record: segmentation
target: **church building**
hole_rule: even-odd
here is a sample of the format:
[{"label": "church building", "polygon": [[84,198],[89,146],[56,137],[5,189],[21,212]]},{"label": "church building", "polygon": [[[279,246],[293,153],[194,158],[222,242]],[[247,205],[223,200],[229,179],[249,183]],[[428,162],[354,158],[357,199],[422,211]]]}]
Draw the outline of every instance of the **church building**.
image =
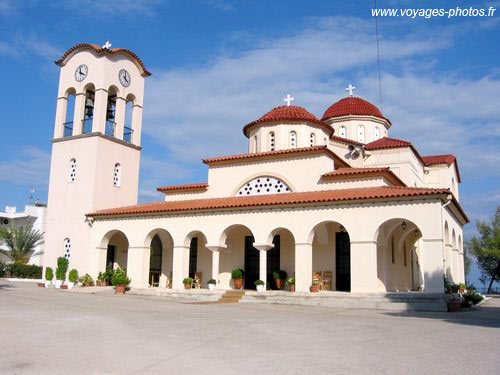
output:
[{"label": "church building", "polygon": [[216,289],[232,289],[231,270],[244,269],[244,289],[255,289],[254,281],[263,280],[267,289],[276,289],[273,272],[282,270],[295,279],[295,292],[308,292],[314,277],[321,277],[324,290],[367,293],[392,291],[405,292],[442,293],[444,276],[455,283],[464,282],[463,226],[469,221],[459,202],[460,174],[456,157],[450,154],[424,156],[408,141],[390,137],[392,123],[374,104],[353,95],[353,87],[349,84],[347,96],[328,107],[321,118],[292,103],[293,98],[288,95],[284,104],[241,126],[248,143],[248,150],[237,155],[211,156],[201,160],[208,168],[208,176],[201,176],[197,184],[157,187],[165,198],[159,202],[137,204],[139,173],[144,83],[150,73],[138,56],[128,49],[113,48],[108,41],[104,46],[80,43],[69,50],[55,63],[61,67],[52,151],[44,264],[54,267],[58,256],[66,256],[80,274],[88,273],[94,278],[108,267],[125,267],[133,289],[150,287],[183,289],[183,278],[197,276],[205,289],[209,279],[216,279]]}]

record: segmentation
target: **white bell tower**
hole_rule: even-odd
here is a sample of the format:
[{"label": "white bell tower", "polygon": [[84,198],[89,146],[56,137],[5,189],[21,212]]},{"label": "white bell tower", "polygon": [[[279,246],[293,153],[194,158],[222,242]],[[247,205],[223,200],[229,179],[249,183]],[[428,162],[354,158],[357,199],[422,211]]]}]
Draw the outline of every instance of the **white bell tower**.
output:
[{"label": "white bell tower", "polygon": [[93,269],[91,249],[91,226],[86,220],[85,214],[96,210],[137,204],[141,142],[142,109],[145,77],[150,75],[139,57],[129,50],[120,48],[111,48],[111,43],[106,42],[102,47],[94,44],[79,44],[71,48],[55,63],[61,67],[52,148],[45,243],[44,266],[56,267],[56,257],[65,256],[69,259],[69,268],[76,268],[81,275]]}]

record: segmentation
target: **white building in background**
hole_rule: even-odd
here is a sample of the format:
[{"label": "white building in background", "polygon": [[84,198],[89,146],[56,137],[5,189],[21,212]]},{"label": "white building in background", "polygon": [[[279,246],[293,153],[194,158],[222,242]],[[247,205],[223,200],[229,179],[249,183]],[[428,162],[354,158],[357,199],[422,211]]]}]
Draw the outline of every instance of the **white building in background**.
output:
[{"label": "white building in background", "polygon": [[[6,206],[5,211],[0,211],[0,225],[5,226],[23,227],[32,226],[34,229],[44,233],[46,225],[47,209],[46,205],[38,203],[33,204],[35,205],[26,205],[23,212],[18,212],[16,206]],[[36,247],[29,260],[29,264],[43,265],[44,245],[43,242]],[[2,254],[0,254],[0,261],[9,261],[9,258]],[[6,250],[8,248],[0,241],[0,248]]]},{"label": "white building in background", "polygon": [[[292,97],[285,98],[287,105],[275,108],[242,128],[248,140],[248,153],[203,159],[208,168],[208,177],[204,183],[157,188],[166,195],[163,201],[137,205],[144,82],[149,73],[140,59],[130,49],[112,48],[108,43],[102,47],[92,44],[79,44],[68,50],[56,63],[61,66],[50,174],[45,265],[54,267],[58,256],[70,258],[70,267],[95,277],[108,266],[126,268],[134,288],[151,286],[183,288],[183,278],[197,274],[204,288],[212,277],[220,289],[232,289],[231,270],[241,267],[245,272],[244,288],[254,288],[254,281],[260,279],[273,289],[272,271],[283,270],[296,279],[296,291],[309,291],[313,276],[323,278],[329,290],[361,292],[410,291],[443,293],[443,275],[455,282],[464,282],[463,227],[468,220],[459,202],[458,185],[460,178],[457,161],[453,155],[422,156],[410,142],[388,137],[392,124],[375,105],[352,95],[352,85],[348,96],[331,105],[320,119],[303,108],[291,104]],[[230,142],[228,138],[221,134],[221,142]]]}]

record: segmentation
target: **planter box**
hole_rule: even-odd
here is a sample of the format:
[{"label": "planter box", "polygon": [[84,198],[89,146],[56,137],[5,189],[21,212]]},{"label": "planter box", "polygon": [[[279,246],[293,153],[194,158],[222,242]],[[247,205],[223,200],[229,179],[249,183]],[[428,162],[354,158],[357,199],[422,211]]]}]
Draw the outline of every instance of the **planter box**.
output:
[{"label": "planter box", "polygon": [[126,287],[124,286],[115,286],[115,290],[116,294],[125,294]]},{"label": "planter box", "polygon": [[66,284],[62,284],[60,288],[63,289],[68,289],[68,285]]},{"label": "planter box", "polygon": [[452,302],[447,302],[448,312],[456,312],[460,311],[461,307],[461,302],[459,301],[454,301]]},{"label": "planter box", "polygon": [[41,288],[44,288],[45,287],[45,283],[43,283],[39,282],[38,284],[37,282],[37,286]]}]

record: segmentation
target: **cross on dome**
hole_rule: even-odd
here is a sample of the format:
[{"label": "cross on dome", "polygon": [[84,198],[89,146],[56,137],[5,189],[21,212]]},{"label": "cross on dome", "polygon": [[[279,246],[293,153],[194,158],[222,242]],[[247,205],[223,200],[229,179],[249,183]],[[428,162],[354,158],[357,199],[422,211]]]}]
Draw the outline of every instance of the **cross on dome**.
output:
[{"label": "cross on dome", "polygon": [[112,45],[108,39],[102,47],[102,48],[106,49],[110,49]]},{"label": "cross on dome", "polygon": [[284,100],[287,104],[287,106],[290,106],[291,105],[291,101],[292,101],[295,99],[289,95],[291,94],[287,94],[287,96]]},{"label": "cross on dome", "polygon": [[352,86],[351,82],[348,87],[345,90],[349,92],[349,96],[353,96],[353,90],[357,88],[354,86]]}]

